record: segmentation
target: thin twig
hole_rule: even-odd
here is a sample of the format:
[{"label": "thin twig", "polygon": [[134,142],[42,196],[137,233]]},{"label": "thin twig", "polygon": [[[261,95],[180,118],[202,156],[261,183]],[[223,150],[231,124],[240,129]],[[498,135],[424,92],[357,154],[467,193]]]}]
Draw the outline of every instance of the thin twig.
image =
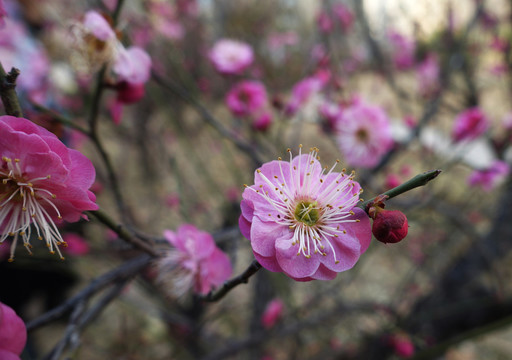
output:
[{"label": "thin twig", "polygon": [[122,279],[130,278],[134,276],[149,264],[152,259],[149,255],[145,254],[128,261],[117,268],[95,279],[85,288],[76,295],[57,307],[49,311],[26,324],[27,331],[33,331],[45,325],[62,317],[79,303],[91,297],[115,281]]},{"label": "thin twig", "polygon": [[148,243],[136,237],[124,226],[114,221],[108,214],[101,210],[87,212],[93,216],[102,223],[118,234],[119,237],[138,248],[155,257],[159,257],[159,253]]},{"label": "thin twig", "polygon": [[[387,195],[389,199],[397,196],[418,187],[426,185],[429,182],[437,177],[443,170],[436,169],[438,170],[433,170],[417,175],[411,179],[400,185],[394,188],[383,193],[382,195]],[[375,200],[375,196],[374,198],[370,199],[359,204],[358,207],[366,211],[366,208],[368,204]]]},{"label": "thin twig", "polygon": [[255,274],[258,270],[262,268],[261,264],[254,259],[250,266],[241,274],[236,277],[225,282],[219,290],[215,292],[211,292],[201,299],[207,302],[214,302],[219,300],[227,294],[231,290],[238,285],[244,283],[248,283],[249,278]]}]

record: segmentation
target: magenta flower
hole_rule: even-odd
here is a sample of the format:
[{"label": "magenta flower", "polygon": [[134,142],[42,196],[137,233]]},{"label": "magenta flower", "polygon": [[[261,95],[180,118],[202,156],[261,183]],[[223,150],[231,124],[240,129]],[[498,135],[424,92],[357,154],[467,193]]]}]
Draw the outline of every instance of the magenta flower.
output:
[{"label": "magenta flower", "polygon": [[209,57],[215,68],[219,72],[223,74],[240,74],[248,67],[252,64],[254,58],[253,51],[250,45],[240,41],[228,39],[221,39],[215,43],[209,53]]},{"label": "magenta flower", "polygon": [[25,346],[27,335],[25,324],[21,318],[16,314],[12,308],[0,302],[0,359],[5,360],[20,360],[19,356],[23,350]]},{"label": "magenta flower", "polygon": [[332,10],[335,16],[337,17],[341,27],[343,31],[349,31],[352,26],[354,22],[354,15],[350,9],[350,8],[345,5],[342,3],[335,3]]},{"label": "magenta flower", "polygon": [[284,304],[282,300],[277,298],[269,302],[266,307],[261,318],[261,322],[264,328],[269,329],[273,327],[280,319],[283,315],[284,308]]},{"label": "magenta flower", "polygon": [[439,80],[440,78],[440,69],[438,60],[436,54],[430,54],[416,67],[416,76],[418,84],[419,92],[424,96],[428,96],[432,95],[438,91],[440,86]]},{"label": "magenta flower", "polygon": [[88,190],[95,178],[95,170],[90,160],[76,150],[67,148],[55,135],[25,119],[8,116],[0,116],[0,150],[1,156],[0,177],[2,181],[0,185],[0,244],[10,236],[14,237],[11,253],[11,260],[14,255],[14,249],[18,239],[22,238],[25,247],[30,251],[30,237],[35,231],[35,236],[45,241],[51,253],[57,251],[62,258],[58,245],[65,244],[56,226],[62,219],[71,222],[77,222],[82,216],[82,212],[88,210],[98,210],[94,194]]},{"label": "magenta flower", "polygon": [[85,255],[89,253],[90,249],[88,242],[81,236],[75,233],[67,233],[63,235],[63,239],[66,244],[65,248],[63,250],[65,253],[74,256],[81,256]]},{"label": "magenta flower", "polygon": [[406,70],[411,68],[414,64],[415,48],[416,46],[414,41],[395,31],[391,31],[388,33],[388,37],[391,47],[392,56],[395,67],[399,70]]},{"label": "magenta flower", "polygon": [[3,2],[3,0],[0,0],[0,29],[4,28],[5,26],[5,17],[9,16],[8,15],[7,11],[5,9]]},{"label": "magenta flower", "polygon": [[481,135],[486,132],[489,127],[489,121],[481,109],[477,107],[473,107],[465,110],[458,114],[455,120],[452,132],[452,138],[457,142],[464,140],[471,140],[475,139]]},{"label": "magenta flower", "polygon": [[231,264],[228,257],[216,246],[213,238],[209,233],[201,231],[192,225],[186,224],[180,226],[176,232],[168,230],[164,231],[164,236],[174,248],[169,251],[168,254],[159,261],[160,279],[165,281],[169,279],[172,286],[172,292],[176,295],[183,295],[191,289],[196,293],[205,295],[228,279],[232,272]]},{"label": "magenta flower", "polygon": [[289,115],[293,115],[311,99],[320,92],[325,83],[324,79],[323,79],[318,76],[312,76],[304,79],[295,84],[292,89],[292,93],[289,101],[286,107],[285,112]]},{"label": "magenta flower", "polygon": [[235,116],[247,116],[254,115],[256,111],[262,108],[267,102],[267,95],[265,87],[260,81],[241,81],[231,88],[226,97],[226,105]]},{"label": "magenta flower", "polygon": [[343,110],[340,120],[335,125],[337,142],[340,149],[349,165],[368,168],[372,168],[378,164],[383,155],[387,153],[393,145],[390,121],[386,114],[381,108],[362,103],[358,103]]},{"label": "magenta flower", "polygon": [[497,186],[503,182],[510,172],[510,167],[505,161],[495,160],[488,169],[480,170],[476,170],[472,172],[468,178],[468,182],[470,186],[479,187],[488,192],[492,190]]},{"label": "magenta flower", "polygon": [[250,240],[254,255],[262,266],[273,272],[281,272],[298,281],[321,280],[333,279],[338,273],[352,268],[368,247],[371,239],[371,228],[369,219],[364,211],[355,206],[358,202],[361,189],[358,183],[353,180],[354,175],[334,172],[336,164],[328,171],[322,168],[317,157],[319,149],[312,149],[308,155],[299,153],[294,159],[290,152],[290,162],[279,160],[266,163],[255,172],[255,185],[245,187],[241,204],[242,213],[239,219],[240,230],[245,237]]}]

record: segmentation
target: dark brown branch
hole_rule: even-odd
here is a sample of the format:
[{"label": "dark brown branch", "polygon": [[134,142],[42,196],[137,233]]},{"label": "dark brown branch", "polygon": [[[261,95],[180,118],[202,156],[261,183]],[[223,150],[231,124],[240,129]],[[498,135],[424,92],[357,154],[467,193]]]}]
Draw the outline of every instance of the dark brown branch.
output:
[{"label": "dark brown branch", "polygon": [[8,115],[19,117],[23,117],[23,115],[18,99],[15,89],[16,85],[16,80],[20,73],[19,69],[12,68],[9,73],[6,73],[0,61],[0,96],[2,101],[4,105],[5,110]]},{"label": "dark brown branch", "polygon": [[251,264],[243,273],[236,277],[225,282],[219,290],[215,292],[211,292],[201,299],[208,302],[214,302],[219,300],[227,294],[231,290],[238,285],[244,283],[248,283],[249,278],[253,275],[260,269],[262,268],[261,263],[260,265],[258,261],[254,260]]}]

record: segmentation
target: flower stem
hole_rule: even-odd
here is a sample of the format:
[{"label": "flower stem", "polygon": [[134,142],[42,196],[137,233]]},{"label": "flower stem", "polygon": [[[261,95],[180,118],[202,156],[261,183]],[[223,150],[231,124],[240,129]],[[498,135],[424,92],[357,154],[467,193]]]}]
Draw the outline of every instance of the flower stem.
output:
[{"label": "flower stem", "polygon": [[2,101],[4,105],[5,110],[8,115],[19,117],[23,117],[23,115],[17,96],[15,89],[16,84],[16,80],[20,72],[17,68],[12,68],[10,72],[6,73],[0,61],[0,96]]},{"label": "flower stem", "polygon": [[[390,199],[415,188],[426,185],[429,182],[437,177],[443,170],[436,169],[420,174],[419,174],[402,184],[381,194],[382,195],[387,195],[389,200]],[[366,208],[369,203],[375,200],[375,197],[371,199],[363,202],[357,206],[366,211]]]},{"label": "flower stem", "polygon": [[241,274],[225,282],[221,288],[216,292],[212,291],[203,297],[202,296],[202,300],[209,302],[214,302],[219,300],[227,294],[231,290],[238,285],[242,283],[248,283],[249,278],[257,272],[262,266],[257,260],[253,260],[250,266]]}]

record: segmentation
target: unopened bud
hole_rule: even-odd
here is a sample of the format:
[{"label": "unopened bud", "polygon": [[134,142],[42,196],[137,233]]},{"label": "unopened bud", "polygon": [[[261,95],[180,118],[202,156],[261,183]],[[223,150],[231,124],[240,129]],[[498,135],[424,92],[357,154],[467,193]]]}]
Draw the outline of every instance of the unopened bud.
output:
[{"label": "unopened bud", "polygon": [[368,213],[371,218],[374,219],[372,227],[372,233],[378,241],[385,243],[397,243],[404,239],[408,233],[408,222],[405,214],[397,210],[384,210],[385,205],[385,201],[388,197],[384,195],[379,195],[373,202],[368,205]]}]

